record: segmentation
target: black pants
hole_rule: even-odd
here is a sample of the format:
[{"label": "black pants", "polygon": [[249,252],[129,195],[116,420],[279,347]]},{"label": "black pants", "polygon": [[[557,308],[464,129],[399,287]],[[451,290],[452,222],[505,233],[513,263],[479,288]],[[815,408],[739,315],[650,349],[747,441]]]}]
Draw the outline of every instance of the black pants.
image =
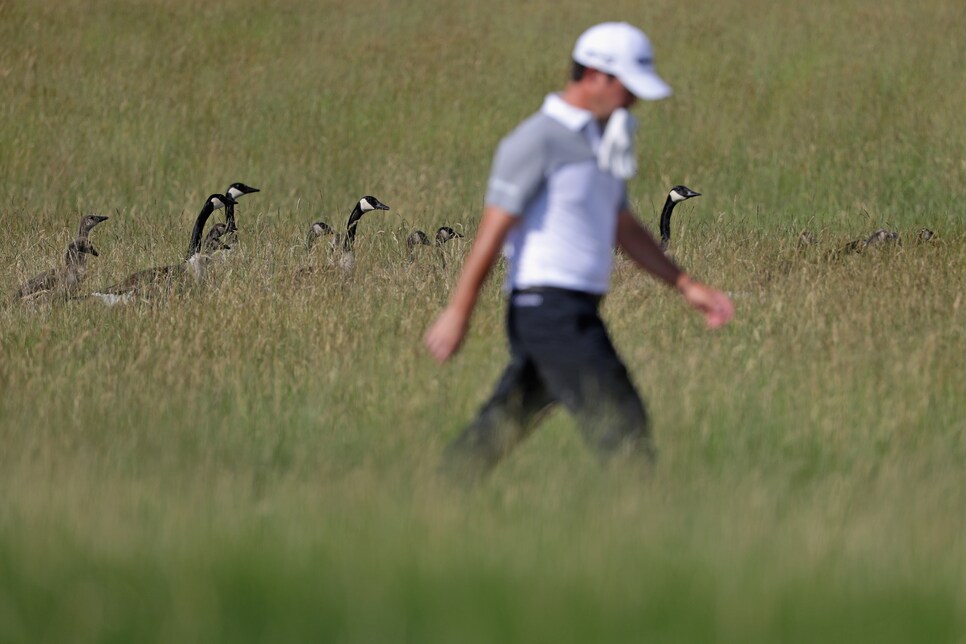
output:
[{"label": "black pants", "polygon": [[598,312],[600,296],[557,288],[540,288],[513,292],[508,308],[507,323],[511,360],[491,396],[472,423],[448,447],[446,465],[457,474],[472,479],[481,477],[531,432],[544,412],[557,402],[562,403],[575,417],[585,440],[604,458],[624,449],[641,453],[649,460],[653,459],[647,416],[642,402],[613,346]]}]

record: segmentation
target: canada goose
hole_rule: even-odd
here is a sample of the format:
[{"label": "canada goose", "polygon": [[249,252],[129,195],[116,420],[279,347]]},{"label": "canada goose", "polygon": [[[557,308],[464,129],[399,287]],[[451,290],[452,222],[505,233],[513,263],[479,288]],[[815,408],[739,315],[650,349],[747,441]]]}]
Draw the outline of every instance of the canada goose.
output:
[{"label": "canada goose", "polygon": [[865,239],[864,243],[864,247],[889,244],[892,243],[901,244],[901,241],[898,232],[890,231],[880,228],[873,232],[870,236]]},{"label": "canada goose", "polygon": [[871,246],[882,245],[889,243],[900,243],[899,233],[880,228],[867,237],[854,240],[848,243],[844,249],[846,252],[860,252]]},{"label": "canada goose", "polygon": [[806,229],[801,231],[798,238],[798,245],[803,248],[816,245],[818,242],[816,235],[811,231]]},{"label": "canada goose", "polygon": [[49,292],[53,292],[63,295],[65,298],[75,294],[87,271],[87,255],[99,256],[99,253],[87,237],[78,237],[68,245],[65,255],[64,266],[47,270],[24,283],[15,294],[15,298],[24,299],[33,298]]},{"label": "canada goose", "polygon": [[[333,228],[323,221],[317,221],[311,225],[306,236],[305,243],[306,252],[310,252],[317,241],[323,237],[332,237],[328,245],[327,251],[331,251],[335,249],[338,236]],[[319,269],[315,266],[302,266],[296,270],[294,277],[298,281],[308,278]]]},{"label": "canada goose", "polygon": [[206,223],[214,211],[234,202],[232,198],[219,194],[212,194],[207,199],[194,224],[185,260],[179,264],[154,267],[142,270],[132,274],[122,281],[92,294],[108,303],[118,302],[118,296],[126,296],[124,299],[143,294],[148,289],[168,289],[189,274],[199,281],[203,277],[210,258],[201,252],[202,246],[202,234]]},{"label": "canada goose", "polygon": [[224,194],[234,201],[227,203],[225,207],[226,219],[225,223],[218,223],[213,225],[204,239],[203,246],[205,253],[209,254],[221,250],[230,250],[233,244],[237,242],[237,228],[234,207],[240,197],[244,195],[259,192],[261,190],[236,181],[229,186]]},{"label": "canada goose", "polygon": [[312,224],[306,237],[306,249],[309,250],[316,241],[322,237],[336,234],[334,229],[330,225],[323,221],[319,221]]},{"label": "canada goose", "polygon": [[462,238],[465,236],[448,226],[442,226],[437,230],[435,238],[437,246],[441,245],[446,242],[456,238]]},{"label": "canada goose", "polygon": [[[345,236],[335,235],[331,247],[335,254],[326,262],[331,265],[337,265],[344,270],[351,271],[354,266],[354,256],[353,247],[355,240],[359,221],[364,214],[376,210],[390,210],[389,206],[373,196],[369,195],[363,197],[356,203],[347,220]],[[309,248],[319,237],[333,233],[332,229],[325,222],[319,221],[312,225],[309,231],[307,242]]]},{"label": "canada goose", "polygon": [[917,231],[917,242],[921,243],[926,242],[932,241],[935,237],[935,233],[931,230],[927,228],[922,228]]},{"label": "canada goose", "polygon": [[827,259],[835,259],[845,254],[856,253],[860,253],[871,247],[880,246],[893,243],[897,244],[901,244],[900,235],[896,232],[880,228],[871,233],[871,235],[848,242],[845,246],[830,251],[827,255]]},{"label": "canada goose", "polygon": [[39,295],[45,292],[62,289],[63,293],[68,296],[75,293],[87,270],[87,255],[98,256],[98,252],[89,240],[90,231],[97,225],[107,220],[108,216],[94,215],[86,215],[81,218],[77,237],[68,245],[65,255],[64,266],[50,269],[37,275],[20,286],[14,297],[23,298]]},{"label": "canada goose", "polygon": [[[352,271],[354,267],[354,252],[353,247],[356,237],[358,222],[365,213],[375,210],[390,210],[390,207],[371,195],[367,195],[361,198],[354,207],[347,220],[345,237],[341,241],[341,254],[334,262],[345,271]],[[336,242],[338,250],[339,239],[337,235]]]},{"label": "canada goose", "polygon": [[661,237],[660,246],[662,250],[666,250],[668,246],[670,238],[670,222],[672,211],[677,204],[685,200],[701,195],[701,193],[696,192],[683,185],[677,185],[670,190],[662,210],[660,222],[660,235]]},{"label": "canada goose", "polygon": [[[415,248],[422,245],[429,246],[430,242],[429,238],[426,233],[420,230],[414,230],[407,238],[407,249],[409,253],[409,262],[415,261]],[[457,238],[463,238],[462,234],[457,232],[452,228],[448,226],[442,226],[437,229],[435,236],[435,247],[440,247],[449,240]],[[445,268],[445,258],[442,259]]]}]

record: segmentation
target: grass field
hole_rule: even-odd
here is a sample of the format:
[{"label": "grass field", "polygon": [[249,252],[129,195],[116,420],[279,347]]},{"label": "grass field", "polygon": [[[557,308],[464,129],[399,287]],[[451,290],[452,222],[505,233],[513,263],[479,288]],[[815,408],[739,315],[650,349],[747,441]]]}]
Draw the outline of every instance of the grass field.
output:
[{"label": "grass field", "polygon": [[[0,0],[0,642],[225,642],[962,641],[966,640],[966,259],[965,13],[957,0],[777,3],[758,0],[454,3],[424,0],[349,3],[235,0]],[[568,50],[585,26],[614,17],[642,25],[655,43],[658,69],[677,91],[670,101],[639,106],[641,171],[629,186],[636,209],[653,227],[667,188],[682,182],[704,194],[675,212],[672,251],[694,274],[736,294],[735,323],[710,334],[673,293],[622,265],[603,312],[651,411],[660,458],[651,475],[599,466],[565,413],[557,413],[477,490],[455,491],[436,473],[443,448],[483,401],[505,361],[499,279],[488,284],[463,353],[438,368],[420,347],[421,334],[447,297],[476,226],[491,156],[498,140],[566,79]],[[238,205],[242,242],[209,284],[144,304],[106,308],[89,301],[13,303],[8,296],[20,282],[60,261],[82,212],[111,215],[97,230],[87,287],[103,286],[140,268],[179,260],[203,198],[235,180],[263,189]],[[339,225],[362,194],[374,194],[393,208],[362,219],[354,279],[330,271],[297,282],[306,228],[319,217]],[[466,232],[469,239],[447,245],[445,269],[429,257],[406,262],[403,239],[414,226],[430,230],[444,223]],[[901,232],[903,245],[836,257],[829,252],[881,226]],[[797,248],[803,227],[818,233],[818,247]],[[934,244],[914,243],[923,225],[939,233]]]}]

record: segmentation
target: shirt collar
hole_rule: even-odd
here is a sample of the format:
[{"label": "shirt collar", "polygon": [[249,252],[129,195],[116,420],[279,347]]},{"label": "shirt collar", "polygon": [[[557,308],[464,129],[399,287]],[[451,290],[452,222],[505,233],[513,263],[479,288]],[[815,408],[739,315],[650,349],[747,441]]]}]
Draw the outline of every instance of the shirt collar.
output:
[{"label": "shirt collar", "polygon": [[593,114],[589,111],[578,108],[564,101],[560,95],[555,93],[551,93],[546,97],[542,106],[541,111],[574,132],[580,131],[592,120]]}]

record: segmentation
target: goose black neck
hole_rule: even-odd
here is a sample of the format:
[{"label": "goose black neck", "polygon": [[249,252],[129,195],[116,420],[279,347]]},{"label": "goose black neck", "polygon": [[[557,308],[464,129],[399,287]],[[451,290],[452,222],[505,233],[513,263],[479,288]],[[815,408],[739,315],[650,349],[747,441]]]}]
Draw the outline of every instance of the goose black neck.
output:
[{"label": "goose black neck", "polygon": [[209,200],[199,214],[194,225],[189,245],[189,248],[186,256],[186,260],[190,258],[201,250],[202,234],[207,221],[215,209]]},{"label": "goose black neck", "polygon": [[234,204],[226,204],[226,223],[227,225],[226,232],[230,233],[237,231],[234,208]]},{"label": "goose black neck", "polygon": [[672,212],[676,203],[669,194],[667,198],[661,213],[660,226],[660,233],[662,246],[666,246],[670,239],[670,221]]},{"label": "goose black neck", "polygon": [[343,243],[343,247],[346,251],[351,250],[356,234],[356,230],[359,220],[364,213],[359,204],[357,203],[350,215],[347,222],[346,231],[346,236]]}]

